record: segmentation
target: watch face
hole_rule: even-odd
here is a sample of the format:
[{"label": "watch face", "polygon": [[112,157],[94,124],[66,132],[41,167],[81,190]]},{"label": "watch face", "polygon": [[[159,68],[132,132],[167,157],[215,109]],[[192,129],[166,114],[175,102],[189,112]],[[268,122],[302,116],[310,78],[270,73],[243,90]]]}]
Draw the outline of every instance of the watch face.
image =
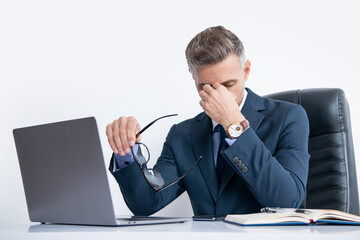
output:
[{"label": "watch face", "polygon": [[229,129],[229,133],[232,138],[236,138],[240,136],[242,134],[243,130],[242,126],[239,124],[234,124],[230,126]]}]

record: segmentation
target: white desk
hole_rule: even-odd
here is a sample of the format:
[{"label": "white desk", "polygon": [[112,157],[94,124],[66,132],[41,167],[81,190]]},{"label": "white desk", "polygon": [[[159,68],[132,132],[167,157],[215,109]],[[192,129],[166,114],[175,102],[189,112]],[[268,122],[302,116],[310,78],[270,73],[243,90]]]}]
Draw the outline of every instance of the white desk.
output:
[{"label": "white desk", "polygon": [[184,223],[140,226],[120,227],[98,227],[82,226],[60,225],[44,225],[33,223],[16,224],[14,223],[0,223],[0,240],[4,240],[19,239],[23,240],[30,239],[38,239],[36,240],[49,239],[53,240],[60,239],[82,239],[87,240],[98,239],[109,240],[114,239],[131,240],[140,239],[147,240],[154,239],[159,240],[163,239],[172,240],[188,240],[192,239],[207,240],[217,239],[215,240],[230,239],[243,240],[247,239],[276,240],[284,239],[289,240],[342,239],[355,239],[360,240],[360,226],[345,226],[333,225],[311,226],[279,226],[245,227],[228,224],[221,222],[197,222],[189,221]]}]

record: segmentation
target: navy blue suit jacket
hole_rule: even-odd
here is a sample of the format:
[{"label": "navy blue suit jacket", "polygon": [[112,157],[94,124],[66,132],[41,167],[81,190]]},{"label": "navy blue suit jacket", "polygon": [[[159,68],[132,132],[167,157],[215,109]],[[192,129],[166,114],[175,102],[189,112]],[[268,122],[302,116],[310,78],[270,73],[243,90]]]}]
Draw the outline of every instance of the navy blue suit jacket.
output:
[{"label": "navy blue suit jacket", "polygon": [[191,173],[178,183],[160,192],[156,192],[146,183],[138,165],[135,163],[112,173],[112,160],[109,168],[119,185],[126,203],[130,210],[136,215],[150,215],[164,207],[185,191],[187,191],[195,215],[222,215],[229,214],[259,212],[260,208],[265,206],[280,207],[299,207],[304,199],[307,179],[309,158],[308,149],[309,125],[305,111],[301,106],[293,104],[260,97],[247,88],[248,95],[242,110],[242,113],[250,123],[250,127],[228,148],[221,153],[225,158],[227,162],[221,182],[219,187],[214,163],[212,147],[212,121],[204,112],[193,118],[172,126],[165,141],[161,155],[154,167],[163,175],[166,183],[171,182],[188,170],[200,156],[203,156],[198,166],[193,169]]}]

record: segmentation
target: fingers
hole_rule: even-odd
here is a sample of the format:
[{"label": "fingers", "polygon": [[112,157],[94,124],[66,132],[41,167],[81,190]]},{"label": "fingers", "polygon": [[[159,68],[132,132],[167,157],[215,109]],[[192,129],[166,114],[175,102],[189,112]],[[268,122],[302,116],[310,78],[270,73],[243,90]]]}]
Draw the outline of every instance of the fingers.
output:
[{"label": "fingers", "polygon": [[[131,152],[130,148],[135,144],[135,140],[136,135],[140,130],[140,125],[134,117],[121,117],[116,120],[111,124],[107,125],[106,132],[108,139],[109,144],[114,153],[119,154],[122,156]],[[137,136],[136,141],[140,141],[142,136]]]},{"label": "fingers", "polygon": [[213,95],[215,90],[209,85],[207,84],[203,86],[203,91],[202,89],[199,93],[200,98],[201,96],[201,101],[199,102],[201,107],[202,107],[205,112],[206,113],[208,109],[207,108],[208,103],[211,101],[211,95]]},{"label": "fingers", "polygon": [[200,103],[200,105],[204,110],[205,102],[202,98],[199,103]]},{"label": "fingers", "polygon": [[223,85],[218,82],[216,82],[212,85],[213,89],[217,89],[225,86],[223,86]]},{"label": "fingers", "polygon": [[212,85],[207,84],[203,86],[203,88],[199,93],[200,97],[206,102],[210,102],[208,101],[214,96],[218,96],[220,92],[219,93],[219,89],[221,92],[223,89],[227,89],[224,86],[217,82]]},{"label": "fingers", "polygon": [[119,148],[120,155],[122,156],[130,152],[130,149],[128,141],[127,129],[127,125],[128,119],[125,117],[120,117],[119,130],[120,142],[121,140],[122,149],[120,150]]},{"label": "fingers", "polygon": [[[137,133],[138,134],[140,131],[140,126],[138,122],[136,125],[136,127],[135,134],[136,132],[135,137]],[[140,142],[142,138],[142,136],[140,135],[136,138],[136,142]]]},{"label": "fingers", "polygon": [[142,136],[140,135],[136,138],[136,142],[140,142],[142,138]]},{"label": "fingers", "polygon": [[202,89],[199,93],[200,98],[205,101],[208,101],[210,98],[209,94],[203,90]]},{"label": "fingers", "polygon": [[133,116],[128,118],[127,131],[127,137],[128,143],[130,147],[134,146],[135,142],[135,137],[137,132],[135,131],[139,128],[138,125],[139,125]]},{"label": "fingers", "polygon": [[213,94],[215,90],[212,85],[211,87],[209,84],[205,84],[203,87],[203,91],[204,91],[209,95]]},{"label": "fingers", "polygon": [[106,134],[108,138],[108,141],[113,152],[117,154],[118,154],[118,152],[117,148],[113,139],[113,133],[112,124],[108,124],[106,128]]}]

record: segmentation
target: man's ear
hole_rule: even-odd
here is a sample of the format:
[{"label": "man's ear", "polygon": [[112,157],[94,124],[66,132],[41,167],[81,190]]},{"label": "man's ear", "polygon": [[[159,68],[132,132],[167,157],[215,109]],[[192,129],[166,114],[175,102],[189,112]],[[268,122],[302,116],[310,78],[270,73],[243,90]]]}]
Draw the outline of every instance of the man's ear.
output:
[{"label": "man's ear", "polygon": [[244,78],[245,82],[247,80],[250,73],[251,64],[250,60],[247,60],[244,65],[244,71],[243,69],[244,73]]}]

